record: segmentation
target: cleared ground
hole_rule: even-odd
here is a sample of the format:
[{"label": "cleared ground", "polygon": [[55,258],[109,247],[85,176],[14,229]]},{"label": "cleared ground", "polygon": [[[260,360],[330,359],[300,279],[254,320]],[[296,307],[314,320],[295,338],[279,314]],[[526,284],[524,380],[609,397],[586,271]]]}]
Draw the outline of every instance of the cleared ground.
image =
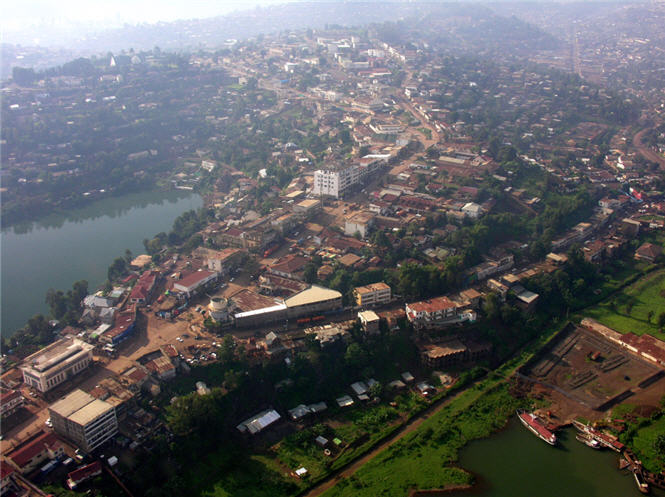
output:
[{"label": "cleared ground", "polygon": [[[597,306],[584,310],[586,315],[613,329],[625,333],[631,332],[639,335],[647,333],[652,335],[661,340],[665,340],[665,334],[657,325],[657,318],[660,313],[665,311],[665,270],[660,270],[647,275]],[[653,313],[649,319],[649,312]]]},{"label": "cleared ground", "polygon": [[553,388],[560,393],[588,408],[599,410],[605,410],[611,406],[611,401],[624,395],[628,397],[651,388],[663,388],[660,381],[642,388],[638,385],[662,371],[658,368],[604,339],[601,335],[580,328],[576,328],[559,337],[552,347],[528,372],[528,376]]}]

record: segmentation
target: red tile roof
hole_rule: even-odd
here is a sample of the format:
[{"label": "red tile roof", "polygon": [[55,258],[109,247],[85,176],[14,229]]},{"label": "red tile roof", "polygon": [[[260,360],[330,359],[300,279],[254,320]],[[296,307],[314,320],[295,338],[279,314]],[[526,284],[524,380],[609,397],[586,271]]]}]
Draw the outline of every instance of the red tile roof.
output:
[{"label": "red tile roof", "polygon": [[4,464],[0,462],[0,479],[3,480],[13,473],[15,470],[13,467],[7,464]]},{"label": "red tile roof", "polygon": [[6,455],[10,459],[20,468],[25,467],[36,455],[40,454],[48,449],[54,450],[62,445],[57,436],[52,432],[42,432],[41,434],[25,444],[18,447]]},{"label": "red tile roof", "polygon": [[210,276],[216,274],[213,272],[203,270],[201,271],[197,271],[190,274],[184,277],[180,280],[176,282],[177,284],[187,288],[192,286]]},{"label": "red tile roof", "polygon": [[417,312],[425,312],[430,313],[457,307],[459,305],[445,296],[435,298],[423,301],[413,303],[408,305],[411,310]]},{"label": "red tile roof", "polygon": [[130,299],[139,299],[146,300],[154,287],[158,276],[159,276],[159,272],[153,271],[145,271],[140,277],[133,289],[130,295]]},{"label": "red tile roof", "polygon": [[102,463],[98,460],[92,463],[82,467],[76,470],[69,473],[67,478],[75,484],[81,483],[91,477],[96,475],[101,474],[102,468]]},{"label": "red tile roof", "polygon": [[295,256],[288,257],[283,259],[277,263],[270,266],[269,270],[272,271],[281,272],[287,274],[292,274],[304,268],[308,261],[303,257],[295,255]]},{"label": "red tile roof", "polygon": [[6,391],[7,390],[3,390],[1,391],[0,392],[0,403],[3,404],[7,403],[21,396],[20,392],[16,390],[12,390]]}]

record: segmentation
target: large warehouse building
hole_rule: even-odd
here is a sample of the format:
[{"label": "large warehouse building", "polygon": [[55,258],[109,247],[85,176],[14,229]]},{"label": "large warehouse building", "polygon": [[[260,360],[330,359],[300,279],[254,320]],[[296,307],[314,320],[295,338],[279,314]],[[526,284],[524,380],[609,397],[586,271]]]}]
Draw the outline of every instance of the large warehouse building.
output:
[{"label": "large warehouse building", "polygon": [[305,316],[338,310],[342,308],[342,296],[340,292],[316,285],[312,285],[307,289],[293,295],[280,302],[276,302],[271,306],[245,312],[238,313],[234,315],[236,327],[248,327],[262,325],[273,322],[291,319],[295,319]]}]

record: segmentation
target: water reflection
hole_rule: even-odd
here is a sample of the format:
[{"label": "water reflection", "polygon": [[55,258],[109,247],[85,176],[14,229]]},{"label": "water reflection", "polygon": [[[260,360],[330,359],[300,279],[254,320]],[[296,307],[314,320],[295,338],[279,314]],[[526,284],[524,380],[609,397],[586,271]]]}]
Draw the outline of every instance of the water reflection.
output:
[{"label": "water reflection", "polygon": [[[23,222],[2,229],[3,233],[9,232],[20,235],[27,234],[36,229],[61,229],[67,222],[76,224],[98,219],[105,216],[115,218],[126,215],[134,209],[143,209],[151,205],[175,204],[179,201],[193,194],[181,191],[164,192],[135,193],[116,197],[109,197],[95,201],[87,206],[51,214],[36,221]],[[155,235],[151,233],[145,236]]]},{"label": "water reflection", "polygon": [[144,251],[142,241],[160,232],[169,232],[176,217],[189,210],[201,207],[202,197],[188,192],[172,191],[129,194],[121,197],[111,197],[92,203],[84,209],[78,209],[62,214],[54,214],[35,222],[9,228],[2,231],[1,272],[1,285],[4,290],[1,296],[2,333],[9,333],[23,326],[29,317],[39,312],[46,313],[45,295],[49,287],[67,291],[75,280],[86,279],[93,290],[107,279],[107,269],[116,257],[124,255],[126,249],[130,249],[135,255]]}]

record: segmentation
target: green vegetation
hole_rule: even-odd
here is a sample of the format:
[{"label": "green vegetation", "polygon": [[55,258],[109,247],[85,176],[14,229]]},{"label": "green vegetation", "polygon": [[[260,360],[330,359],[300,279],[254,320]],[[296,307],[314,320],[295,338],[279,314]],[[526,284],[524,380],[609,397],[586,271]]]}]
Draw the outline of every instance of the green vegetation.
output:
[{"label": "green vegetation", "polygon": [[350,478],[342,481],[324,495],[333,496],[366,496],[405,494],[411,489],[443,488],[448,485],[471,484],[472,476],[453,465],[457,459],[458,451],[470,440],[487,436],[499,428],[521,403],[510,395],[507,384],[501,383],[498,387],[496,380],[490,379],[469,389],[421,425],[418,430],[408,435],[372,460]]},{"label": "green vegetation", "polygon": [[[52,342],[54,337],[53,328],[49,322],[49,318],[41,314],[37,314],[30,318],[24,327],[18,330],[12,335],[3,339],[2,344],[3,353],[7,350],[12,350],[15,356],[24,357],[34,352],[38,349]],[[81,300],[88,294],[88,282],[83,279],[74,283],[71,290],[64,292],[59,290],[49,289],[46,296],[46,302],[50,308],[50,318],[58,320],[64,325],[76,324],[81,315]]]},{"label": "green vegetation", "polygon": [[665,270],[657,270],[643,277],[631,285],[618,292],[602,303],[592,308],[585,310],[585,314],[607,326],[623,333],[633,332],[638,335],[647,333],[665,341],[665,334],[658,324],[659,315],[665,308]]},{"label": "green vegetation", "polygon": [[660,439],[665,433],[665,415],[661,415],[660,418],[644,427],[640,428],[632,440],[631,446],[646,468],[651,471],[661,471],[665,469],[665,453],[663,443]]}]

